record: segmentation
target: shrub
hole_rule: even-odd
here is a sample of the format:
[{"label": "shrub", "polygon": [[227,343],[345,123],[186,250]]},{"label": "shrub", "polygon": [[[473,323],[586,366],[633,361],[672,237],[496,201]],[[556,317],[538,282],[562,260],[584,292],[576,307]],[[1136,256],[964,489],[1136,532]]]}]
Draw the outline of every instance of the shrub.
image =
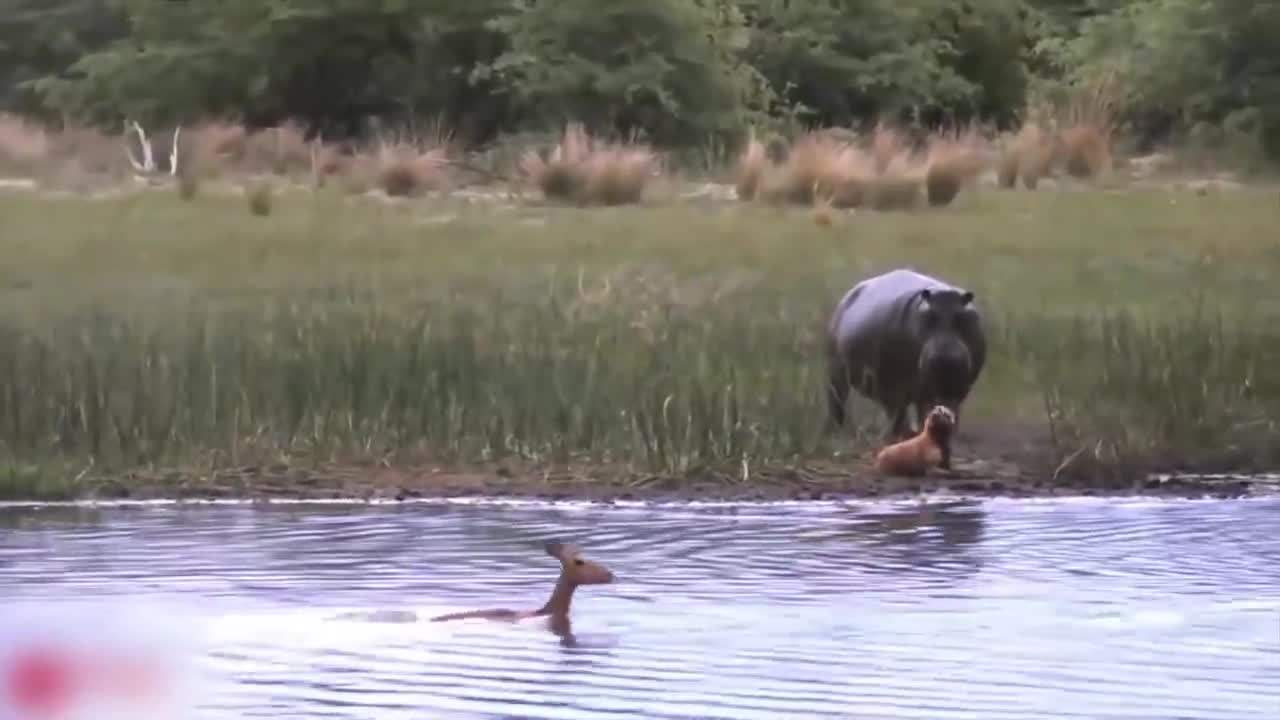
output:
[{"label": "shrub", "polygon": [[188,160],[210,168],[241,163],[246,155],[248,133],[242,125],[223,121],[206,121],[191,128],[185,133],[188,138]]},{"label": "shrub", "polygon": [[770,191],[785,200],[801,204],[811,204],[819,197],[828,198],[834,207],[855,207],[861,204],[866,183],[872,175],[871,161],[861,148],[823,132],[809,132],[795,141],[781,168],[778,185]]},{"label": "shrub", "polygon": [[750,201],[756,198],[770,165],[765,145],[753,136],[748,141],[743,153],[738,162],[735,175],[735,188],[737,196],[740,200]]},{"label": "shrub", "polygon": [[559,141],[545,158],[534,149],[527,151],[520,161],[520,168],[526,178],[539,188],[546,198],[588,204],[615,205],[639,202],[657,166],[657,157],[651,149],[638,143],[597,143],[581,124],[569,124]]},{"label": "shrub", "polygon": [[1057,152],[1057,138],[1053,133],[1044,131],[1041,118],[1034,115],[1025,121],[1016,135],[1006,138],[1000,161],[997,164],[997,181],[1004,187],[1014,187],[1020,177],[1027,190],[1035,190],[1042,178],[1050,175]]},{"label": "shrub", "polygon": [[267,128],[248,134],[244,139],[243,158],[247,170],[254,172],[267,172],[284,175],[311,170],[312,164],[312,148],[301,126],[292,120],[275,127]]},{"label": "shrub", "polygon": [[931,206],[944,206],[952,202],[964,185],[973,180],[985,169],[987,163],[986,150],[980,137],[973,129],[962,133],[950,134],[937,134],[930,138],[926,163],[925,186],[928,201]]},{"label": "shrub", "polygon": [[874,161],[875,172],[880,175],[887,170],[896,157],[900,155],[907,145],[902,133],[882,120],[878,120],[872,134],[871,145],[871,154]]},{"label": "shrub", "polygon": [[31,173],[39,169],[49,156],[51,148],[51,139],[45,129],[16,116],[5,114],[0,116],[0,172],[12,172]]},{"label": "shrub", "polygon": [[270,183],[265,180],[259,180],[251,185],[247,190],[246,195],[250,212],[254,215],[262,217],[270,215],[273,207],[273,192]]},{"label": "shrub", "polygon": [[878,173],[866,186],[864,203],[872,209],[885,211],[892,210],[909,210],[918,205],[924,193],[924,183],[926,170],[923,164],[908,151],[902,151],[891,157],[883,172]]},{"label": "shrub", "polygon": [[198,192],[200,183],[200,179],[198,174],[195,170],[190,168],[184,169],[180,168],[178,174],[178,182],[177,186],[180,199],[188,201],[194,199]]},{"label": "shrub", "polygon": [[1071,99],[1063,113],[1064,117],[1059,141],[1067,172],[1078,179],[1096,179],[1111,169],[1112,160],[1110,147],[1114,121],[1115,91],[1111,81],[1112,75],[1107,74]]},{"label": "shrub", "polygon": [[585,196],[591,203],[605,205],[617,205],[637,203],[641,200],[646,186],[656,166],[656,157],[650,149],[642,147],[610,146],[593,152],[588,156],[586,167]]},{"label": "shrub", "polygon": [[444,185],[447,157],[444,148],[423,148],[413,144],[405,143],[385,144],[380,149],[377,159],[377,177],[379,186],[390,196],[397,197],[415,196],[426,190],[436,189]]}]

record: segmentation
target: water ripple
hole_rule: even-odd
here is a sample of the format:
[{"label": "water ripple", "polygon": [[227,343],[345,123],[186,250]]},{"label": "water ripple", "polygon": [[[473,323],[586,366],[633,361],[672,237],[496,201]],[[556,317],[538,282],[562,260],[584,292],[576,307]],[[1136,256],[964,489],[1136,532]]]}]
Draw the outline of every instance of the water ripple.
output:
[{"label": "water ripple", "polygon": [[[377,505],[0,507],[0,580],[6,601],[155,597],[185,603],[197,615],[211,687],[201,717],[718,718],[836,717],[883,718],[1272,718],[1280,704],[1280,500],[1194,502],[1010,502],[913,504],[641,507],[433,504]],[[582,588],[575,600],[574,644],[562,644],[536,620],[516,625],[472,621],[438,624],[420,621],[439,612],[482,606],[535,607],[543,601],[557,570],[540,545],[552,536],[572,540],[616,572],[618,584]]]}]

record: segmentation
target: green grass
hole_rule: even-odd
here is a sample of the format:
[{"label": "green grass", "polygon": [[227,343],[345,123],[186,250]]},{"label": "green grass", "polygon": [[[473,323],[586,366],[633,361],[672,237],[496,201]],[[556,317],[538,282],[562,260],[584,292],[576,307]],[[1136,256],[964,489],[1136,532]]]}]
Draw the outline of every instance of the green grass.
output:
[{"label": "green grass", "polygon": [[[858,213],[821,228],[807,211],[732,204],[579,209],[445,201],[388,204],[323,192],[279,192],[268,217],[251,215],[243,198],[205,191],[187,201],[168,191],[98,199],[0,193],[0,469],[57,467],[57,491],[86,466],[100,472],[155,465],[226,465],[253,461],[427,457],[449,462],[573,463],[676,475],[749,461],[756,467],[830,461],[850,441],[823,436],[821,331],[835,300],[862,276],[906,264],[974,289],[987,314],[993,354],[966,415],[979,419],[1051,424],[1062,456],[1085,445],[1116,458],[1192,462],[1231,450],[1218,465],[1275,461],[1266,441],[1280,416],[1280,296],[1280,209],[1272,192],[1243,191],[1201,196],[1170,191],[1004,192],[967,192],[950,208],[912,213]],[[879,433],[880,412],[859,404],[856,434]],[[0,487],[21,495],[35,480],[9,481],[0,473]]]}]

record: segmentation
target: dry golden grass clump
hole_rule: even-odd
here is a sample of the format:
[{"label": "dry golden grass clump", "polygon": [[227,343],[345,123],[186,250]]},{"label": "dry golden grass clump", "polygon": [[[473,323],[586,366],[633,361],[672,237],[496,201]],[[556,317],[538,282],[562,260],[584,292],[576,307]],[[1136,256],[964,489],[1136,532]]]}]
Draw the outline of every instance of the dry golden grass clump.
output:
[{"label": "dry golden grass clump", "polygon": [[417,143],[399,141],[390,143],[382,143],[376,156],[376,178],[378,186],[388,195],[394,197],[407,197],[416,196],[426,191],[439,189],[445,185],[448,161],[446,149],[442,147],[425,147]]},{"label": "dry golden grass clump", "polygon": [[830,135],[808,134],[796,142],[788,156],[783,168],[787,198],[795,202],[811,204],[820,198],[827,199],[832,207],[855,207],[861,203],[866,184],[870,174],[865,154],[857,146]]},{"label": "dry golden grass clump", "polygon": [[753,136],[749,138],[742,155],[739,159],[735,175],[735,189],[737,196],[740,200],[749,201],[756,199],[757,195],[760,190],[766,174],[770,167],[770,162],[765,145]]},{"label": "dry golden grass clump", "polygon": [[808,132],[794,142],[786,158],[770,181],[767,174],[764,192],[766,199],[808,205],[821,199],[829,202],[832,207],[841,208],[856,207],[861,204],[866,185],[873,174],[870,159],[861,148],[830,133]]},{"label": "dry golden grass clump", "polygon": [[1008,139],[997,167],[998,182],[1002,187],[1013,188],[1020,176],[1026,189],[1035,189],[1040,179],[1052,174],[1055,165],[1061,162],[1067,173],[1080,180],[1097,180],[1111,169],[1113,160],[1111,151],[1116,93],[1112,75],[1105,75],[1078,91],[1064,106],[1051,107],[1046,106],[1030,109],[1025,122],[1016,135]]},{"label": "dry golden grass clump", "polygon": [[899,157],[907,145],[902,132],[891,126],[881,119],[877,123],[872,133],[871,146],[871,152],[876,173],[881,174],[885,173],[893,162]]},{"label": "dry golden grass clump", "polygon": [[288,121],[278,126],[259,130],[248,135],[245,139],[245,160],[250,170],[284,175],[310,170],[312,165],[312,153],[311,146],[302,127],[293,121]]},{"label": "dry golden grass clump", "polygon": [[931,206],[944,206],[950,204],[965,185],[975,180],[987,167],[987,151],[981,137],[974,129],[958,133],[940,133],[932,136],[928,144],[924,182],[927,200]]},{"label": "dry golden grass clump", "polygon": [[1035,189],[1038,185],[1039,180],[1049,175],[1058,153],[1058,143],[1056,134],[1043,126],[1044,121],[1036,116],[1027,120],[1015,135],[1006,139],[997,168],[998,182],[1002,187],[1013,188],[1020,177],[1026,189]]},{"label": "dry golden grass clump", "polygon": [[1071,100],[1064,112],[1059,142],[1066,171],[1077,179],[1097,179],[1109,172],[1112,166],[1112,156],[1111,149],[1117,93],[1113,74],[1107,74],[1088,85]]},{"label": "dry golden grass clump", "polygon": [[42,166],[50,154],[51,140],[48,132],[40,126],[10,114],[0,114],[0,172],[29,174]]},{"label": "dry golden grass clump", "polygon": [[188,144],[188,158],[202,164],[236,165],[242,162],[246,154],[248,133],[242,125],[221,121],[207,121],[193,127],[187,132]]},{"label": "dry golden grass clump", "polygon": [[309,141],[300,124],[290,121],[278,126],[251,131],[238,124],[221,120],[204,122],[183,133],[188,139],[183,149],[186,154],[181,162],[203,174],[214,174],[227,171],[255,174],[274,174],[287,175],[306,172],[322,182],[324,177],[341,172],[345,167],[343,157],[336,148],[317,139]]},{"label": "dry golden grass clump", "polygon": [[1067,172],[1078,179],[1095,179],[1103,175],[1111,168],[1112,160],[1106,131],[1096,126],[1088,125],[1069,127],[1061,133],[1061,145]]},{"label": "dry golden grass clump", "polygon": [[545,157],[534,149],[528,150],[519,161],[520,169],[527,179],[539,188],[546,198],[594,205],[617,205],[638,203],[659,165],[657,156],[648,146],[633,142],[623,143],[600,142],[591,137],[581,124],[569,124],[559,141]]},{"label": "dry golden grass clump", "polygon": [[274,199],[272,185],[266,179],[260,179],[251,184],[246,190],[246,198],[249,210],[254,216],[265,217],[272,213]]},{"label": "dry golden grass clump", "polygon": [[535,149],[530,149],[522,156],[519,165],[526,178],[533,182],[547,198],[570,200],[577,199],[582,195],[585,184],[585,163],[591,151],[591,139],[582,125],[569,124],[560,140],[545,158]]},{"label": "dry golden grass clump", "polygon": [[118,176],[128,168],[121,137],[113,137],[92,128],[69,127],[61,130],[50,129],[16,116],[0,114],[0,173],[46,180],[79,181],[90,175]]},{"label": "dry golden grass clump", "polygon": [[924,195],[924,183],[926,175],[926,166],[915,154],[908,150],[904,149],[889,157],[883,171],[876,174],[866,186],[864,202],[869,208],[882,211],[897,210],[909,210],[917,207]]},{"label": "dry golden grass clump", "polygon": [[184,169],[180,168],[177,176],[178,180],[177,186],[180,199],[187,201],[193,200],[198,193],[200,185],[200,179],[199,174],[190,169]]},{"label": "dry golden grass clump", "polygon": [[594,202],[605,205],[618,205],[636,203],[642,199],[643,192],[656,167],[656,157],[648,148],[614,145],[597,150],[588,157],[586,177],[586,196]]},{"label": "dry golden grass clump", "polygon": [[[762,143],[751,140],[739,160],[735,182],[740,200],[761,198],[766,201],[815,206],[815,220],[820,224],[828,224],[832,209],[863,207],[880,210],[897,210],[915,208],[924,197],[930,168],[928,160],[922,158],[907,145],[902,132],[880,122],[865,148],[831,131],[809,131],[794,141],[784,161],[776,166],[769,162]],[[934,181],[937,186],[949,181],[958,193],[960,186],[981,170],[981,162],[970,148],[971,141],[966,137],[951,140],[950,144],[934,151],[933,158],[938,159]]]}]

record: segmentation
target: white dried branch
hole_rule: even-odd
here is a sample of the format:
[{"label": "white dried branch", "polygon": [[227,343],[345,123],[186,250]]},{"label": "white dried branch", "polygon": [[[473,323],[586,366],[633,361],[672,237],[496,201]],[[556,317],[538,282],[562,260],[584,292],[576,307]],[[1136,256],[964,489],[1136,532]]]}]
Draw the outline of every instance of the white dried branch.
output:
[{"label": "white dried branch", "polygon": [[140,173],[151,173],[155,170],[152,148],[142,127],[135,121],[129,120],[126,124],[132,128],[138,137],[143,156],[141,161],[137,160],[129,146],[127,137],[125,141],[125,148],[129,161],[136,171]]},{"label": "white dried branch", "polygon": [[179,152],[179,140],[181,127],[179,124],[175,129],[172,142],[172,146],[170,156],[170,176],[176,176],[178,170]]}]

